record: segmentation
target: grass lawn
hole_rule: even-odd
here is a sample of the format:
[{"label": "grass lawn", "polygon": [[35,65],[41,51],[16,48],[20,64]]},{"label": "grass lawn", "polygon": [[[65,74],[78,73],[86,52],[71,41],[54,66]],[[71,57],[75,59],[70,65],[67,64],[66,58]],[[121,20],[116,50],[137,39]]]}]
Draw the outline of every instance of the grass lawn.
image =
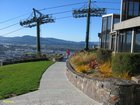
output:
[{"label": "grass lawn", "polygon": [[42,76],[42,75],[51,64],[53,64],[53,62],[49,61],[41,61],[37,62],[34,62],[24,63],[9,65],[0,67],[0,99],[6,98],[18,95],[32,91],[37,90],[39,86],[40,80]]}]

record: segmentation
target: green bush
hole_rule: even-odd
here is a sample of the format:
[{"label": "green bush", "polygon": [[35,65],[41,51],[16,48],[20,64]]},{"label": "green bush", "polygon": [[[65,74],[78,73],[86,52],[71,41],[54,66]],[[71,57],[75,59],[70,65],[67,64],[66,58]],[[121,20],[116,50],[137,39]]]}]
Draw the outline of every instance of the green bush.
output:
[{"label": "green bush", "polygon": [[114,57],[113,55],[112,62],[112,69],[113,73],[118,73],[119,74],[124,73],[128,73],[132,75],[138,73],[140,73],[140,54],[136,54],[126,53],[117,53]]},{"label": "green bush", "polygon": [[103,49],[99,49],[98,51],[97,49],[97,62],[102,63],[107,62],[105,61],[111,60],[112,52],[112,50]]},{"label": "green bush", "polygon": [[96,53],[98,49],[96,48],[92,49],[90,49],[89,52],[92,53]]}]

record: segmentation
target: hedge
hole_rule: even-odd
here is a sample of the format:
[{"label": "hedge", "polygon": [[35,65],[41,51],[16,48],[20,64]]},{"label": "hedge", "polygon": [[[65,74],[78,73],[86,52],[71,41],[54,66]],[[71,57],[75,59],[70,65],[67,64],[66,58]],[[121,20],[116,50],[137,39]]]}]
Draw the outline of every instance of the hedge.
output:
[{"label": "hedge", "polygon": [[49,59],[47,58],[27,58],[29,59],[25,58],[27,59],[16,60],[10,61],[6,61],[2,62],[2,66],[3,65],[15,64],[20,63],[32,62],[41,61],[47,61]]},{"label": "hedge", "polygon": [[99,49],[98,51],[97,49],[97,62],[102,63],[107,62],[105,61],[111,60],[112,52],[112,50],[103,49]]},{"label": "hedge", "polygon": [[128,53],[116,53],[118,54],[114,54],[116,55],[112,57],[112,69],[113,73],[126,73],[126,72],[133,75],[134,74],[140,73],[140,54],[136,54],[132,53],[134,54]]}]

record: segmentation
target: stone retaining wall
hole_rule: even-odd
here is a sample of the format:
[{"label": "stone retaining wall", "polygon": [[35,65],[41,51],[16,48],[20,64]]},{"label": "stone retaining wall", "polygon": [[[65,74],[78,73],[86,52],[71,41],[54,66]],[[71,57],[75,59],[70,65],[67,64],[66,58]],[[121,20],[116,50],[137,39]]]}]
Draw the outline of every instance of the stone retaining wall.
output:
[{"label": "stone retaining wall", "polygon": [[107,79],[91,78],[87,77],[86,75],[75,72],[71,65],[67,61],[67,71],[66,73],[69,80],[69,81],[82,91],[87,95],[96,101],[103,104],[104,105],[140,105],[140,85],[138,84],[133,83],[135,82],[124,80],[111,78]]}]

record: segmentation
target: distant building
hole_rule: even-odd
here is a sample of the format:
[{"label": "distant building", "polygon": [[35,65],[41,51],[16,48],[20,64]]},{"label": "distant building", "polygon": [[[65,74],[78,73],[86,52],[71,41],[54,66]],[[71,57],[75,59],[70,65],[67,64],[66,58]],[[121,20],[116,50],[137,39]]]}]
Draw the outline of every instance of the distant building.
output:
[{"label": "distant building", "polygon": [[[130,53],[136,52],[140,52],[140,0],[122,0],[121,3],[121,7],[120,22],[117,21],[116,23],[112,24],[111,25],[113,28],[110,29],[112,30],[107,29],[105,30],[104,27],[105,27],[104,24],[106,24],[110,25],[110,22],[111,21],[107,21],[107,23],[104,18],[109,16],[103,16],[103,20],[102,31],[101,33],[103,38],[101,38],[101,46],[102,48],[111,49],[115,52],[132,52]],[[103,31],[107,31],[105,32]],[[118,18],[117,19],[120,19]],[[105,34],[107,35],[104,35]]]},{"label": "distant building", "polygon": [[102,20],[102,30],[100,35],[101,41],[101,48],[110,49],[114,50],[112,49],[114,49],[115,37],[115,36],[110,33],[114,32],[114,24],[120,22],[120,15],[114,14],[106,14],[108,15],[103,15]]}]

